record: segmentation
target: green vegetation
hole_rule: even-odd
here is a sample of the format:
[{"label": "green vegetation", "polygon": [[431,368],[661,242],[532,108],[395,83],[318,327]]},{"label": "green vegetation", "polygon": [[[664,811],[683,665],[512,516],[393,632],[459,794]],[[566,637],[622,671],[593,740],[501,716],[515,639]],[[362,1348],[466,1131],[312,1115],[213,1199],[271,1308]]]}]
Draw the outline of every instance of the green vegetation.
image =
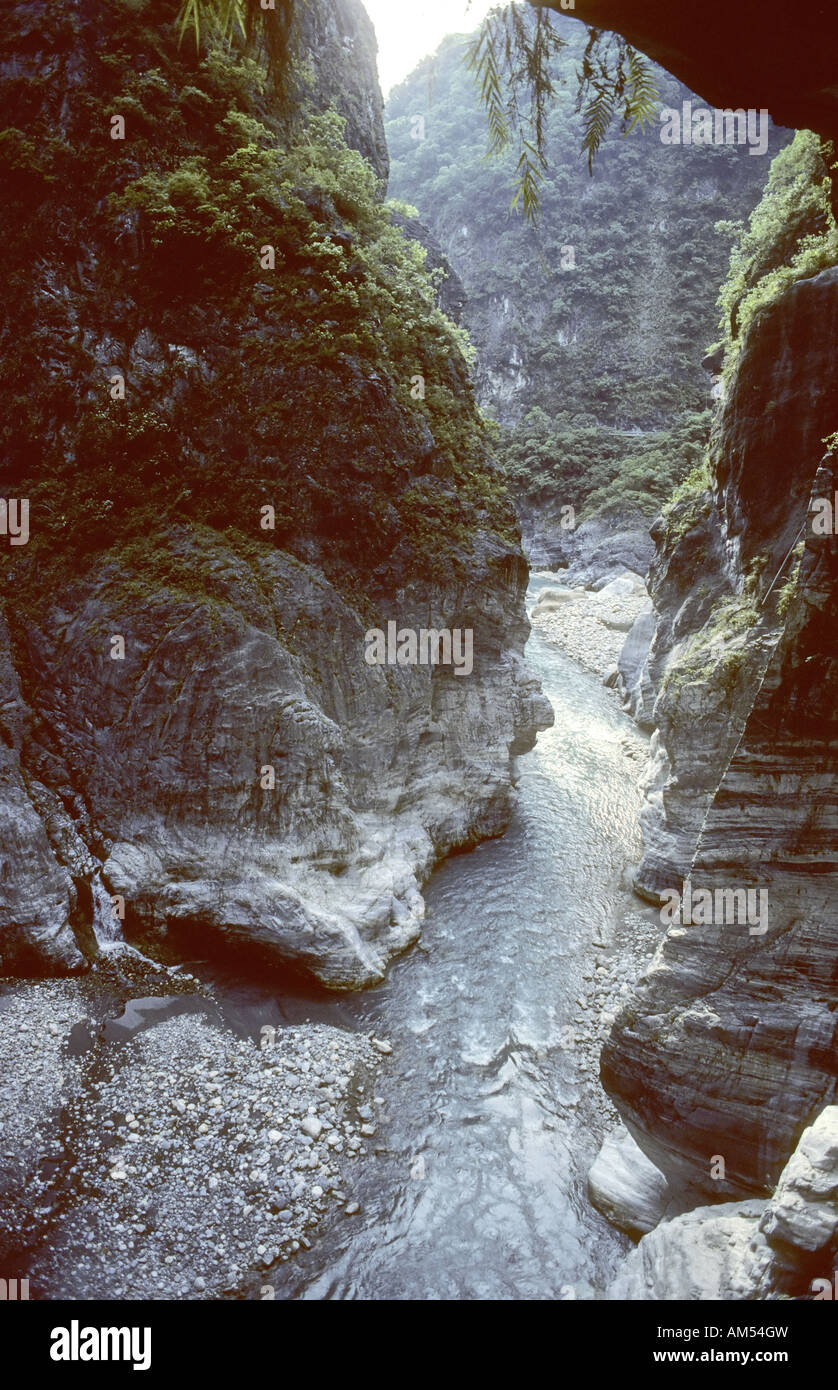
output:
[{"label": "green vegetation", "polygon": [[726,222],[718,224],[723,234],[738,234],[732,251],[729,272],[720,296],[727,369],[731,368],[741,339],[757,311],[779,297],[790,284],[838,263],[838,233],[830,202],[830,181],[827,162],[832,156],[818,136],[808,131],[797,132],[792,143],[782,150],[772,162],[765,194],[754,211],[747,226]]},{"label": "green vegetation", "polygon": [[793,598],[796,594],[799,577],[800,568],[805,548],[805,541],[801,540],[793,550],[788,576],[778,592],[777,611],[779,617],[784,619]]},{"label": "green vegetation", "polygon": [[[149,572],[167,580],[154,537],[172,526],[231,528],[320,564],[337,583],[369,591],[392,571],[447,580],[468,563],[475,535],[483,527],[511,541],[514,519],[468,384],[468,339],[436,306],[435,278],[425,269],[426,251],[396,228],[371,165],[345,143],[343,119],[335,112],[299,112],[292,130],[273,109],[263,62],[214,41],[177,47],[174,0],[150,0],[139,15],[119,0],[102,0],[102,33],[86,82],[67,92],[34,93],[24,81],[12,86],[7,129],[0,133],[0,167],[7,193],[2,219],[10,297],[20,305],[23,328],[4,360],[4,478],[13,495],[29,495],[35,522],[30,546],[11,553],[18,596],[45,594],[112,548],[123,556],[132,540],[145,541]],[[56,43],[71,48],[75,40],[73,16],[61,14],[54,17]],[[110,115],[125,116],[128,139],[109,139]],[[111,372],[125,375],[126,399],[111,399]],[[261,507],[275,507],[276,530],[260,530]],[[53,283],[81,286],[73,299],[51,292]]]},{"label": "green vegetation", "polygon": [[244,51],[264,58],[274,97],[290,116],[294,88],[299,76],[299,28],[308,0],[272,0],[272,8],[264,10],[259,0],[183,0],[177,18],[178,37],[181,46],[188,32],[194,40],[196,53],[200,55],[202,45],[223,45],[231,52]]},{"label": "green vegetation", "polygon": [[[586,112],[577,110],[578,76],[586,61],[585,30],[552,12],[548,19],[562,46],[551,58],[552,97],[542,116],[549,167],[540,183],[541,214],[536,228],[509,213],[508,188],[517,175],[514,149],[488,160],[485,113],[466,61],[475,39],[453,35],[391,95],[387,108],[392,195],[415,206],[442,245],[469,296],[464,320],[478,352],[477,386],[481,401],[500,418],[497,451],[515,494],[533,508],[552,498],[575,506],[579,517],[607,509],[632,508],[649,517],[685,475],[701,462],[708,439],[710,379],[700,362],[717,332],[716,297],[727,268],[735,232],[722,218],[747,219],[762,194],[768,163],[731,146],[666,147],[656,127],[624,139],[604,127],[592,179],[580,154],[586,129]],[[661,69],[652,74],[662,102],[679,109],[687,90]],[[788,136],[774,131],[770,147],[776,151]]]},{"label": "green vegetation", "polygon": [[670,429],[640,435],[601,427],[592,418],[561,416],[551,419],[540,408],[533,408],[500,449],[511,489],[536,504],[550,497],[560,497],[576,509],[577,517],[583,520],[595,514],[635,514],[652,519],[684,476],[703,473],[703,461],[710,425],[710,411],[685,415]]},{"label": "green vegetation", "polygon": [[736,596],[730,596],[719,601],[706,624],[691,637],[685,649],[665,676],[662,689],[670,699],[677,701],[686,687],[705,682],[729,696],[734,693],[745,668],[749,653],[747,634],[758,623],[760,615],[753,592],[748,591]]},{"label": "green vegetation", "polygon": [[[469,52],[468,65],[478,79],[486,113],[493,153],[501,153],[513,144],[513,131],[517,150],[517,189],[511,206],[521,204],[528,219],[535,222],[540,207],[539,184],[546,168],[546,114],[555,95],[551,74],[551,62],[564,44],[554,27],[550,13],[518,2],[498,6],[485,18]],[[578,80],[577,109],[584,107],[584,148],[590,166],[617,112],[621,111],[624,133],[656,118],[658,94],[649,64],[620,36],[591,28]],[[179,41],[189,32],[199,53],[203,39],[266,54],[276,96],[288,97],[296,54],[296,37],[308,0],[271,0],[271,10],[265,11],[257,0],[182,0],[178,18]],[[522,101],[529,107],[525,115],[520,108]]]}]

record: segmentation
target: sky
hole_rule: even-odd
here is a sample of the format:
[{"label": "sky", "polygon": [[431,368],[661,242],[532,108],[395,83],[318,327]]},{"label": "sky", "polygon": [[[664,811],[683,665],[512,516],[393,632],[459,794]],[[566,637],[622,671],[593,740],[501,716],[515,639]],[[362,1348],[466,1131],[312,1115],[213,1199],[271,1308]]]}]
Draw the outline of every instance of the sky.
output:
[{"label": "sky", "polygon": [[378,58],[380,79],[385,98],[391,88],[403,80],[424,57],[434,52],[447,34],[472,31],[498,0],[459,0],[364,0],[365,7],[375,25],[379,46]]}]

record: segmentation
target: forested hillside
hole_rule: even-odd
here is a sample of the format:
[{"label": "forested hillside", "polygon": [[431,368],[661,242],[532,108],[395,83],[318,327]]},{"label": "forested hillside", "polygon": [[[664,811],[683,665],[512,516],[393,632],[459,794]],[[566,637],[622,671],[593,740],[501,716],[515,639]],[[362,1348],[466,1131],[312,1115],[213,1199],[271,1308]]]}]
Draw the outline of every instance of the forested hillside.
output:
[{"label": "forested hillside", "polygon": [[[703,454],[708,431],[712,380],[700,363],[719,336],[717,298],[738,229],[759,201],[772,157],[791,136],[770,126],[767,154],[751,154],[748,146],[676,146],[662,144],[659,123],[623,136],[615,125],[589,174],[582,152],[582,118],[574,108],[586,32],[579,24],[556,15],[554,23],[567,42],[556,68],[557,97],[548,120],[549,171],[543,186],[541,215],[535,227],[509,206],[515,185],[515,150],[497,160],[487,159],[487,119],[466,62],[469,37],[452,35],[391,94],[386,112],[393,196],[414,205],[440,241],[468,295],[464,318],[478,352],[477,380],[480,402],[502,425],[499,450],[524,507],[567,501],[588,514],[603,507],[651,514]],[[655,68],[662,105],[680,110],[685,99],[704,105],[671,76]]]}]

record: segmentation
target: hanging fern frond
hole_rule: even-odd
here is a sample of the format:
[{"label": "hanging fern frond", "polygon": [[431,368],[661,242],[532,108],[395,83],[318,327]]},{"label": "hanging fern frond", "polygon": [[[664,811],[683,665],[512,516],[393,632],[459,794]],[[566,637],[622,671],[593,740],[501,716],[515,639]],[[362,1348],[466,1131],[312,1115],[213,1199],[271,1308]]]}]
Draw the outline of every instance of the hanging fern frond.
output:
[{"label": "hanging fern frond", "polygon": [[[566,44],[553,27],[547,8],[532,9],[517,3],[489,13],[469,47],[466,62],[478,82],[487,117],[490,155],[499,156],[515,141],[519,151],[512,209],[522,207],[529,221],[536,221],[540,205],[539,187],[546,170],[546,118],[555,95],[555,57]],[[595,159],[615,119],[619,116],[624,134],[655,119],[661,101],[652,66],[621,36],[591,27],[577,78],[576,111],[582,114],[582,146],[591,175]]]},{"label": "hanging fern frond", "polygon": [[184,0],[178,18],[179,44],[182,44],[186,31],[191,28],[195,41],[196,51],[200,51],[202,27],[206,35],[229,41],[237,35],[244,40],[247,32],[247,0]]},{"label": "hanging fern frond", "polygon": [[583,152],[587,154],[589,171],[593,174],[593,162],[618,111],[621,115],[622,132],[626,135],[638,125],[644,130],[646,123],[655,120],[660,102],[660,96],[652,68],[622,36],[591,28],[578,77],[579,84],[576,108],[583,116]]},{"label": "hanging fern frond", "polygon": [[467,65],[479,84],[482,102],[487,114],[490,154],[497,157],[507,149],[515,137],[520,153],[516,170],[517,184],[511,206],[514,211],[521,205],[528,221],[535,222],[540,205],[539,185],[546,169],[546,117],[555,94],[551,73],[554,58],[565,45],[552,25],[548,11],[541,9],[534,11],[520,4],[512,4],[501,10],[493,10],[484,20],[467,53]]},{"label": "hanging fern frond", "polygon": [[595,95],[583,109],[583,151],[587,153],[589,172],[593,173],[593,161],[600,148],[613,120],[615,100],[615,93],[613,89],[597,86]]},{"label": "hanging fern frond", "polygon": [[647,122],[653,122],[657,117],[661,102],[661,96],[651,67],[643,61],[635,50],[630,48],[628,58],[627,99],[627,107],[624,119],[624,134],[628,134],[637,124],[643,130]]},{"label": "hanging fern frond", "polygon": [[540,185],[544,178],[544,168],[536,150],[529,142],[525,142],[517,164],[516,173],[518,180],[518,185],[511,204],[512,210],[516,210],[520,202],[527,220],[534,224],[537,220],[541,207]]}]

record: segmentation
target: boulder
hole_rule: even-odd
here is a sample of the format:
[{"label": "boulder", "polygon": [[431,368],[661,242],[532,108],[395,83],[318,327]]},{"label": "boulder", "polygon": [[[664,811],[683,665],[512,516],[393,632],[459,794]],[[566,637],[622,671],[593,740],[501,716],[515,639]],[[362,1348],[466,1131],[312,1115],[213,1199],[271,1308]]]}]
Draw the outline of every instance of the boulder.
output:
[{"label": "boulder", "polygon": [[611,1223],[635,1238],[651,1231],[663,1217],[669,1197],[669,1189],[665,1177],[650,1161],[624,1126],[620,1125],[605,1140],[588,1176],[588,1189],[590,1200]]},{"label": "boulder", "polygon": [[805,1130],[795,1151],[784,1169],[761,1223],[761,1229],[772,1248],[782,1252],[804,1252],[808,1254],[824,1251],[835,1244],[838,1236],[838,1105],[825,1107],[812,1125]]},{"label": "boulder", "polygon": [[748,1298],[754,1291],[753,1271],[760,1250],[768,1250],[758,1228],[765,1203],[758,1199],[699,1208],[661,1224],[643,1238],[628,1256],[605,1294],[608,1300],[647,1301],[698,1301]]}]

